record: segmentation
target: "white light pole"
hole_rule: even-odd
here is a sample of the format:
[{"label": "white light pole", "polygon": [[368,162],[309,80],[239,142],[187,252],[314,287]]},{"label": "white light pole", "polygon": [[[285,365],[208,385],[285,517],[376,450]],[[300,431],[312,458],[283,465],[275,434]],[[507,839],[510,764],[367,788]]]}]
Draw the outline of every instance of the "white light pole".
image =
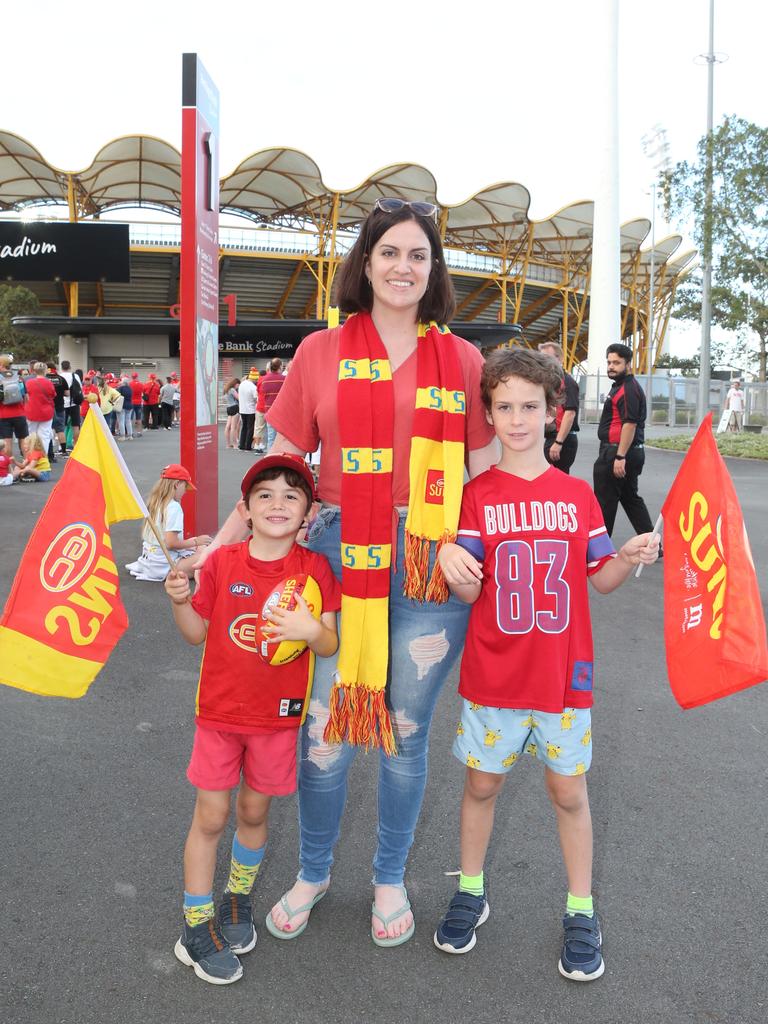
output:
[{"label": "white light pole", "polygon": [[655,292],[655,259],[657,196],[657,184],[659,177],[669,171],[671,164],[666,129],[657,123],[652,131],[644,136],[641,141],[644,153],[652,161],[656,175],[651,187],[652,204],[650,278],[649,285],[649,305],[647,319],[646,355],[647,363],[647,374],[646,393],[649,411],[652,409],[652,377],[654,365],[655,318],[654,310]]}]

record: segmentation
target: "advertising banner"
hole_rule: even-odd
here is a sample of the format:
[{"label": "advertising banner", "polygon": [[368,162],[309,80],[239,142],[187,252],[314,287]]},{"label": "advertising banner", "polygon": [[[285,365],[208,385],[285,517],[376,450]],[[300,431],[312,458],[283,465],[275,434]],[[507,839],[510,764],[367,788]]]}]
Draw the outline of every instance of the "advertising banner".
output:
[{"label": "advertising banner", "polygon": [[128,224],[1,221],[0,226],[0,281],[43,281],[130,282],[130,248],[129,228]]},{"label": "advertising banner", "polygon": [[196,490],[188,492],[184,499],[185,533],[216,533],[218,522],[218,449],[217,426],[218,315],[219,193],[218,143],[219,135],[219,93],[196,54],[183,54],[182,82],[182,202],[180,355],[181,375],[181,461],[191,474]]}]

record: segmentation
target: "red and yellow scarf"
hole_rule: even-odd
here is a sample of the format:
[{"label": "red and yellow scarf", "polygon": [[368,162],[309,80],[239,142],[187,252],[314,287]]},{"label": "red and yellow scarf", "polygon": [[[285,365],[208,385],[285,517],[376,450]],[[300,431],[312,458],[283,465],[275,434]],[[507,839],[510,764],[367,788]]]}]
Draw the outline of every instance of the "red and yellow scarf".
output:
[{"label": "red and yellow scarf", "polygon": [[[351,316],[341,329],[339,344],[338,409],[342,453],[341,522],[342,592],[341,642],[337,676],[332,692],[325,741],[384,748],[389,755],[397,751],[385,697],[388,663],[389,631],[388,612],[392,550],[392,479],[394,416],[394,387],[387,352],[368,313]],[[434,322],[418,327],[416,402],[409,465],[410,491],[405,543],[405,596],[422,601],[445,602],[449,594],[437,562],[429,575],[430,542],[441,544],[456,538],[463,485],[466,397],[455,337]]]}]

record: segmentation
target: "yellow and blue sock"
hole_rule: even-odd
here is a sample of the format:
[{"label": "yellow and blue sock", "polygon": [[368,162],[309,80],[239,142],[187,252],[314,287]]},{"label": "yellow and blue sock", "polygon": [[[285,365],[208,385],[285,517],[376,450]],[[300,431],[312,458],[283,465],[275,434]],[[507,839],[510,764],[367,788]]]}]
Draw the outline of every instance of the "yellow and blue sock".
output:
[{"label": "yellow and blue sock", "polygon": [[569,890],[567,898],[566,914],[572,916],[579,914],[592,918],[594,915],[593,898],[591,894],[587,897],[580,897],[574,896]]},{"label": "yellow and blue sock", "polygon": [[459,890],[479,897],[484,895],[484,872],[481,871],[477,876],[469,876],[461,872],[459,879]]},{"label": "yellow and blue sock", "polygon": [[230,872],[229,879],[225,891],[238,894],[249,894],[253,888],[265,851],[266,845],[255,851],[241,844],[236,833],[233,839]]},{"label": "yellow and blue sock", "polygon": [[184,900],[183,911],[186,922],[190,927],[194,927],[214,917],[215,910],[214,909],[213,894],[196,895],[184,891]]}]

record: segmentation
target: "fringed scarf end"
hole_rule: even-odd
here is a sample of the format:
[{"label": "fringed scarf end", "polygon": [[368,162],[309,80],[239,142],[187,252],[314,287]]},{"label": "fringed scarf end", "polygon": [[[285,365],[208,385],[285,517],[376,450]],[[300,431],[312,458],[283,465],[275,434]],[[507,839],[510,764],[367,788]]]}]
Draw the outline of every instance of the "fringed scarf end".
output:
[{"label": "fringed scarf end", "polygon": [[[430,539],[416,536],[406,531],[405,542],[405,578],[403,594],[411,600],[426,601],[438,604],[447,602],[449,595],[449,590],[437,558],[430,575],[429,570]],[[437,554],[444,543],[453,542],[456,537],[455,532],[445,531],[436,544]]]},{"label": "fringed scarf end", "polygon": [[332,689],[329,706],[329,719],[323,734],[324,741],[332,745],[346,741],[355,746],[362,746],[367,749],[380,748],[389,756],[397,754],[395,739],[383,689],[371,690],[360,684],[347,684],[336,682]]}]

